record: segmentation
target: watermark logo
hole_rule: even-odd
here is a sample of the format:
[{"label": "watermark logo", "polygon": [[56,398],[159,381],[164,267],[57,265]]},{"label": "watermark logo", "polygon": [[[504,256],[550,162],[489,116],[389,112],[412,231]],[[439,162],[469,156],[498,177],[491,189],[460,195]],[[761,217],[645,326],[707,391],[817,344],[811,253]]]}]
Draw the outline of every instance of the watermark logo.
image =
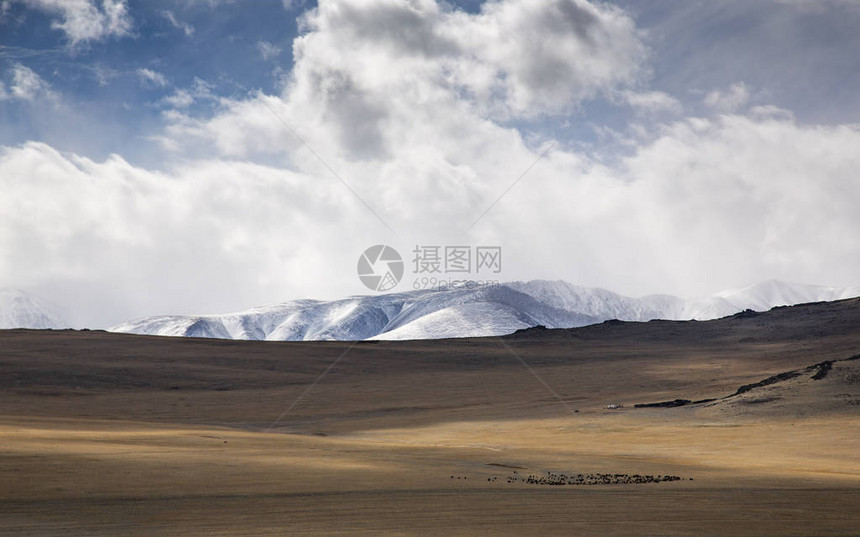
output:
[{"label": "watermark logo", "polygon": [[466,274],[487,272],[497,274],[501,272],[502,266],[501,247],[495,246],[438,246],[417,245],[413,251],[413,271],[417,274],[448,274],[455,273]]},{"label": "watermark logo", "polygon": [[465,275],[474,275],[499,274],[502,269],[502,250],[499,246],[431,245],[417,245],[413,251],[412,266],[415,277],[412,285],[413,289],[429,289],[440,290],[456,288],[463,289],[474,289],[498,286],[498,280],[475,280]]},{"label": "watermark logo", "polygon": [[357,268],[359,278],[366,287],[374,291],[383,292],[393,289],[400,281],[404,274],[404,263],[400,255],[394,248],[384,245],[374,245],[364,251],[359,258]]},{"label": "watermark logo", "polygon": [[[411,262],[413,280],[412,289],[432,289],[439,290],[456,288],[465,289],[475,289],[501,285],[498,280],[485,279],[489,275],[499,274],[502,269],[502,248],[497,246],[468,246],[416,245],[412,252],[413,256]],[[404,277],[404,263],[400,255],[394,248],[384,245],[375,245],[364,251],[358,260],[358,275],[364,285],[373,291],[384,292],[393,289]],[[478,275],[480,280],[471,279],[471,275]]]}]

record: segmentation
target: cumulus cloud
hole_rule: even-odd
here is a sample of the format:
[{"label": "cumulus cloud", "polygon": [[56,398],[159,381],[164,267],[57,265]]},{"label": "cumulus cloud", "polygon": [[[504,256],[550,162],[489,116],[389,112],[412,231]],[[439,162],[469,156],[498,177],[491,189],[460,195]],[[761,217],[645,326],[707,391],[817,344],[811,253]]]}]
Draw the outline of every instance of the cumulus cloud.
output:
[{"label": "cumulus cloud", "polygon": [[[381,213],[401,236],[391,236],[339,182],[319,171],[307,173],[227,159],[194,160],[163,173],[136,168],[115,155],[100,163],[75,155],[63,155],[43,143],[3,149],[0,155],[3,224],[0,228],[0,283],[77,282],[87,288],[88,300],[99,301],[98,318],[106,324],[143,313],[220,311],[297,296],[338,296],[357,291],[353,260],[362,246],[385,241],[407,253],[418,242],[470,242],[502,245],[506,256],[504,279],[557,277],[635,294],[659,291],[693,295],[756,281],[766,275],[782,279],[847,285],[855,282],[860,259],[860,218],[854,206],[860,190],[854,175],[859,163],[860,128],[803,126],[791,120],[727,115],[711,120],[681,120],[665,127],[664,134],[611,167],[565,150],[552,151],[469,234],[446,227],[445,220],[470,222],[496,190],[474,171],[489,164],[474,161],[456,166],[419,151],[414,161],[393,161],[383,167],[351,168],[347,180],[368,173],[383,173],[372,190],[358,185],[359,194],[387,209]],[[400,225],[398,211],[422,215],[409,226]],[[496,153],[473,158],[489,162],[503,157]]]},{"label": "cumulus cloud", "polygon": [[111,79],[115,78],[121,75],[120,71],[113,69],[98,63],[88,67],[98,84],[103,87],[108,85]]},{"label": "cumulus cloud", "polygon": [[791,5],[805,11],[817,13],[823,12],[828,10],[841,9],[860,9],[860,4],[855,0],[776,0],[778,3]]},{"label": "cumulus cloud", "polygon": [[774,119],[789,120],[793,121],[795,119],[795,115],[791,111],[772,105],[761,105],[752,107],[749,111],[749,113],[752,117],[760,119]]},{"label": "cumulus cloud", "polygon": [[[175,109],[186,109],[199,100],[213,100],[215,97],[212,92],[212,85],[201,79],[195,78],[191,86],[187,89],[179,88],[171,95],[165,97],[159,102],[164,106]],[[180,118],[179,114],[170,117]]]},{"label": "cumulus cloud", "polygon": [[[717,117],[678,119],[684,109],[671,95],[642,88],[644,50],[630,18],[605,4],[571,0],[528,3],[517,0],[486,3],[479,13],[467,14],[430,0],[325,1],[303,19],[303,33],[294,44],[294,71],[278,96],[254,92],[241,99],[216,98],[208,84],[200,79],[161,101],[168,124],[160,139],[166,147],[180,151],[184,160],[159,172],[136,167],[116,155],[99,162],[37,143],[0,150],[0,286],[44,287],[57,302],[92,301],[78,308],[91,313],[82,322],[100,327],[145,314],[225,311],[297,297],[336,297],[363,291],[354,273],[357,254],[370,244],[389,243],[406,255],[417,244],[480,244],[504,247],[504,279],[557,278],[632,294],[661,292],[695,296],[768,278],[854,286],[860,261],[860,217],[852,204],[860,195],[855,175],[860,163],[859,127],[804,125],[787,111],[766,104],[747,109],[750,90],[741,83],[708,96]],[[651,115],[653,134],[630,142],[624,157],[605,158],[598,152],[586,154],[546,135],[522,133],[511,122],[564,115],[598,94]],[[468,232],[475,219],[528,168],[529,172]],[[397,233],[390,233],[340,181],[345,183]],[[202,117],[194,103],[205,100],[215,111]]]},{"label": "cumulus cloud", "polygon": [[536,3],[514,0],[486,3],[479,13],[469,14],[432,0],[324,1],[302,18],[303,33],[294,43],[294,69],[280,96],[255,93],[242,100],[220,99],[213,117],[203,118],[184,111],[169,114],[170,124],[160,141],[165,147],[197,154],[214,147],[221,156],[237,159],[285,158],[290,168],[333,182],[332,169],[392,226],[404,232],[427,229],[427,222],[434,222],[436,236],[461,234],[489,201],[535,160],[535,154],[553,141],[543,138],[524,139],[520,132],[503,124],[508,120],[566,113],[597,94],[609,95],[637,81],[645,52],[631,19],[617,9],[580,0],[558,0]]},{"label": "cumulus cloud", "polygon": [[131,165],[115,155],[100,163],[75,155],[65,155],[42,143],[28,143],[21,147],[0,149],[0,189],[5,193],[0,199],[0,287],[14,281],[19,286],[37,287],[45,282],[73,283],[76,291],[63,298],[83,301],[74,309],[92,312],[85,322],[109,324],[114,319],[143,312],[174,311],[183,301],[191,307],[224,308],[255,300],[265,303],[287,296],[288,289],[311,285],[316,276],[336,271],[336,257],[315,258],[312,252],[342,239],[365,243],[358,235],[326,223],[357,219],[355,208],[338,188],[324,189],[308,178],[288,171],[247,163],[226,161],[189,162],[167,173],[151,172]]},{"label": "cumulus cloud", "polygon": [[282,4],[285,10],[290,11],[302,7],[306,4],[306,0],[282,0]]},{"label": "cumulus cloud", "polygon": [[518,117],[563,111],[580,101],[594,96],[600,92],[635,80],[644,52],[633,22],[625,13],[608,5],[576,0],[556,0],[538,3],[521,0],[516,1],[484,3],[480,15],[472,16],[459,12],[453,15],[453,22],[440,28],[441,32],[460,47],[459,57],[473,60],[459,61],[451,68],[455,81],[484,101],[501,101],[502,113]]},{"label": "cumulus cloud", "polygon": [[708,106],[722,112],[733,112],[746,105],[750,100],[750,93],[748,87],[742,82],[731,85],[727,90],[715,90],[709,93],[705,96],[704,103]]},{"label": "cumulus cloud", "polygon": [[99,6],[95,0],[16,0],[31,8],[59,17],[52,22],[52,28],[64,32],[69,40],[72,46],[87,42],[103,40],[108,37],[119,37],[129,35],[132,27],[132,21],[128,13],[128,7],[125,0],[103,0]]},{"label": "cumulus cloud", "polygon": [[221,5],[228,4],[235,4],[237,0],[179,0],[179,2],[185,6],[190,7],[195,7],[201,5],[206,5],[211,9],[215,9]]},{"label": "cumulus cloud", "polygon": [[[371,2],[324,2],[304,16],[303,24],[308,32],[296,41],[296,91],[304,91],[303,85],[331,88],[349,84],[349,94],[404,91],[444,93],[445,97],[462,99],[497,117],[531,117],[541,113],[559,113],[602,91],[634,81],[644,50],[631,19],[620,10],[582,0],[555,0],[537,3],[518,0],[485,3],[477,14],[454,11],[432,0],[404,3],[391,0],[375,0]],[[424,75],[420,83],[403,73]],[[378,61],[383,58],[392,63],[383,67]]]},{"label": "cumulus cloud", "polygon": [[697,295],[773,277],[787,280],[853,285],[860,262],[860,217],[851,205],[860,193],[860,184],[852,177],[860,157],[849,148],[860,142],[860,129],[856,126],[803,126],[787,119],[727,115],[713,120],[687,119],[666,126],[660,138],[638,147],[633,154],[612,167],[594,163],[580,170],[552,168],[560,153],[541,165],[539,172],[528,178],[528,187],[518,188],[489,214],[484,225],[497,230],[511,249],[531,252],[529,263],[542,258],[553,275],[585,283],[620,282],[608,287],[635,293],[670,291],[682,295]]},{"label": "cumulus cloud", "polygon": [[38,74],[28,67],[20,63],[15,63],[10,71],[11,75],[11,81],[8,92],[0,81],[0,100],[7,99],[15,99],[27,101],[43,100],[56,102],[59,98],[58,94],[51,88],[50,84],[40,77]]},{"label": "cumulus cloud", "polygon": [[277,57],[281,52],[281,48],[276,46],[269,42],[263,41],[256,42],[257,48],[264,60],[268,60]]},{"label": "cumulus cloud", "polygon": [[[324,180],[334,180],[305,143],[344,179],[392,226],[405,234],[456,238],[554,140],[545,138],[527,139],[503,120],[545,114],[573,106],[599,90],[644,112],[680,114],[683,107],[670,94],[624,87],[636,81],[644,54],[631,21],[617,11],[580,2],[523,3],[515,1],[487,4],[478,15],[446,10],[434,2],[396,3],[379,0],[372,2],[324,2],[304,19],[305,34],[294,43],[295,69],[280,97],[257,94],[243,100],[224,100],[214,118],[202,119],[179,113],[165,135],[179,148],[195,139],[231,158],[252,159],[267,154],[285,155],[292,167]],[[693,244],[683,235],[691,228],[677,221],[678,232],[652,226],[686,210],[685,200],[654,199],[648,214],[637,203],[648,199],[649,188],[669,189],[654,177],[643,180],[632,163],[664,172],[681,190],[689,179],[680,170],[701,172],[717,163],[708,151],[713,143],[727,144],[733,128],[744,136],[773,121],[792,140],[807,132],[786,116],[760,106],[743,122],[721,124],[696,119],[671,126],[671,135],[660,135],[654,146],[627,140],[637,159],[624,168],[603,168],[596,159],[555,146],[530,172],[525,184],[537,181],[540,188],[519,187],[473,231],[480,240],[516,241],[526,250],[546,239],[558,244],[557,229],[575,229],[590,237],[565,249],[588,258],[588,274],[560,271],[554,276],[600,285],[607,281],[631,281],[629,292],[649,290],[647,282],[677,281],[684,290],[711,291],[723,287],[710,278],[720,266],[727,286],[748,283],[754,272],[707,254],[687,267],[682,259],[698,259],[698,249],[709,242],[704,231]],[[625,274],[633,259],[647,251],[636,245],[663,241],[678,243],[676,253],[637,275]],[[707,96],[708,104],[725,114],[742,108],[751,100],[748,86],[740,83]],[[702,159],[679,163],[671,153],[676,144],[694,143],[681,135],[699,128],[704,133],[694,141]],[[752,157],[746,161],[748,182],[779,186]],[[740,248],[768,278],[788,266],[764,267],[749,241],[739,235]],[[718,218],[732,218],[729,205],[711,212],[713,227],[720,226]],[[594,57],[572,52],[598,44],[609,50]],[[525,73],[530,68],[554,74],[548,82]],[[575,255],[557,265],[573,270],[579,258]],[[783,151],[770,144],[760,150],[777,158]],[[660,151],[679,169],[660,167]],[[795,274],[795,279],[820,281],[820,277]],[[605,244],[624,243],[617,254]],[[510,32],[532,24],[536,31]],[[550,244],[541,255],[553,260]],[[532,206],[512,201],[532,198]],[[506,204],[514,204],[513,213],[502,209]],[[805,167],[813,175],[811,157]],[[548,191],[559,205],[546,200]],[[607,40],[616,31],[624,36]],[[524,270],[521,277],[538,276]]]},{"label": "cumulus cloud", "polygon": [[682,113],[683,107],[679,101],[667,93],[658,91],[638,91],[626,90],[620,95],[623,100],[637,111],[641,111],[649,113],[659,113],[661,112]]},{"label": "cumulus cloud", "polygon": [[702,124],[678,123],[665,136],[628,161],[628,169],[637,173],[640,184],[633,188],[642,192],[641,203],[655,212],[667,207],[666,215],[654,215],[660,227],[650,229],[655,250],[673,265],[666,268],[676,281],[687,281],[691,287],[716,279],[733,277],[737,281],[751,281],[763,273],[800,281],[815,281],[823,278],[847,282],[856,277],[850,274],[860,265],[860,216],[850,206],[860,193],[860,186],[849,171],[860,163],[860,156],[848,149],[860,141],[860,130],[855,126],[801,126],[790,120],[773,118],[757,119],[741,116],[732,116]]},{"label": "cumulus cloud", "polygon": [[11,87],[11,95],[19,99],[32,100],[42,93],[49,91],[49,86],[39,75],[29,68],[21,64],[16,64],[13,68],[13,83]]},{"label": "cumulus cloud", "polygon": [[[245,100],[225,101],[219,113],[208,121],[174,115],[179,121],[168,131],[176,147],[200,137],[218,147],[226,155],[246,158],[254,152],[289,153],[298,146],[284,140],[284,129],[270,111],[274,110],[313,147],[317,147],[330,158],[351,163],[392,158],[413,159],[418,151],[425,160],[431,154],[439,160],[437,168],[457,167],[468,159],[468,150],[487,151],[472,145],[481,145],[488,136],[513,140],[521,146],[514,152],[524,163],[529,157],[516,132],[499,126],[500,121],[566,113],[586,99],[622,88],[638,80],[645,51],[632,20],[618,9],[581,0],[555,0],[537,3],[515,0],[485,3],[477,15],[455,10],[432,0],[400,2],[394,0],[350,1],[325,1],[302,17],[303,34],[294,43],[294,69],[280,96],[254,95]],[[289,154],[294,161],[302,160],[302,155]]]},{"label": "cumulus cloud", "polygon": [[176,17],[173,11],[169,10],[160,11],[162,16],[173,28],[182,30],[187,37],[192,36],[195,30],[194,27],[186,23],[179,21]]},{"label": "cumulus cloud", "polygon": [[138,77],[144,85],[160,87],[163,87],[167,85],[167,79],[163,74],[148,68],[141,68],[136,71]]},{"label": "cumulus cloud", "polygon": [[187,108],[193,104],[194,98],[188,90],[182,89],[177,89],[175,93],[172,95],[164,97],[161,102],[169,107],[182,109],[183,108]]}]

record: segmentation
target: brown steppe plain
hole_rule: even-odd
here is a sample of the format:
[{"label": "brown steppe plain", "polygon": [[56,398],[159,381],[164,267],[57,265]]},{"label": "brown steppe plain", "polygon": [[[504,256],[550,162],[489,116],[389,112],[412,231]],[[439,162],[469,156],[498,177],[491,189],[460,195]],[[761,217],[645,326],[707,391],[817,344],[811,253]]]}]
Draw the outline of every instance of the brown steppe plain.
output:
[{"label": "brown steppe plain", "polygon": [[[400,342],[256,342],[150,337],[87,331],[0,330],[0,535],[125,536],[351,535],[816,536],[860,534],[860,299],[781,308],[705,322],[606,323],[570,330],[531,329],[501,338]],[[679,476],[679,480],[643,483],[546,485],[525,482],[529,475],[545,478],[550,474],[609,474]],[[680,406],[634,406],[677,400],[692,401]]]}]

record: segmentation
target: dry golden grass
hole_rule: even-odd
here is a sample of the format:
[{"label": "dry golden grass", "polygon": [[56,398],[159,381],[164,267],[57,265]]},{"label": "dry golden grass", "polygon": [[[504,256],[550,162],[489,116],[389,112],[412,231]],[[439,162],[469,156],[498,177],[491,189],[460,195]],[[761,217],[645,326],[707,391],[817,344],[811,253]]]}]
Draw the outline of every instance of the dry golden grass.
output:
[{"label": "dry golden grass", "polygon": [[[699,323],[608,324],[569,331],[533,331],[504,339],[365,344],[295,344],[166,339],[96,333],[7,331],[0,336],[0,535],[860,535],[860,360],[846,360],[860,352],[860,300],[782,309],[754,317]],[[506,480],[545,472],[678,475],[683,481],[644,484],[549,487]],[[671,408],[634,408],[634,404],[678,399],[717,398],[715,402]],[[731,397],[737,388],[792,369],[799,375]],[[310,392],[306,387],[349,347],[344,359]],[[812,379],[818,369],[806,367],[824,360],[837,360],[824,379]],[[304,397],[285,416],[281,414],[304,392]],[[563,399],[561,403],[531,372]],[[527,370],[512,353],[531,365]]]}]

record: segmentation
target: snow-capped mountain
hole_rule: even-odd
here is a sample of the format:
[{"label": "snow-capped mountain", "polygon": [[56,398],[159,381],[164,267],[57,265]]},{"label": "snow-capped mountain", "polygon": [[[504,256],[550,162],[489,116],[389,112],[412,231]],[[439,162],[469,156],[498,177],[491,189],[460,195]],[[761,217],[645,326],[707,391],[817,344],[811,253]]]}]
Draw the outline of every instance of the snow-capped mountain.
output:
[{"label": "snow-capped mountain", "polygon": [[155,335],[265,340],[358,340],[380,336],[389,339],[417,339],[455,337],[466,335],[503,334],[519,328],[543,324],[549,326],[579,326],[601,321],[597,318],[552,306],[502,284],[501,286],[481,289],[454,289],[434,291],[426,290],[375,296],[362,296],[333,301],[297,300],[274,306],[257,308],[234,314],[191,316],[163,316],[147,318],[113,327],[111,331]]},{"label": "snow-capped mountain", "polygon": [[114,326],[111,331],[152,335],[261,340],[299,340],[428,339],[501,335],[535,325],[560,328],[588,325],[610,319],[645,321],[653,319],[685,320],[689,319],[706,320],[733,314],[745,309],[766,310],[772,307],[860,296],[860,287],[840,288],[795,284],[771,281],[706,297],[689,300],[667,295],[653,295],[640,298],[627,297],[603,289],[580,287],[561,281],[514,282],[478,289],[423,290],[373,296],[359,296],[333,301],[301,300],[229,314],[215,315],[150,317]]},{"label": "snow-capped mountain", "polygon": [[37,296],[18,290],[0,290],[0,329],[15,328],[31,328],[35,329],[64,328],[70,326],[62,318],[56,306]]},{"label": "snow-capped mountain", "polygon": [[843,288],[787,283],[774,280],[770,280],[748,287],[724,291],[716,295],[735,307],[760,311],[777,306],[822,301],[829,301],[860,296],[860,287]]}]

